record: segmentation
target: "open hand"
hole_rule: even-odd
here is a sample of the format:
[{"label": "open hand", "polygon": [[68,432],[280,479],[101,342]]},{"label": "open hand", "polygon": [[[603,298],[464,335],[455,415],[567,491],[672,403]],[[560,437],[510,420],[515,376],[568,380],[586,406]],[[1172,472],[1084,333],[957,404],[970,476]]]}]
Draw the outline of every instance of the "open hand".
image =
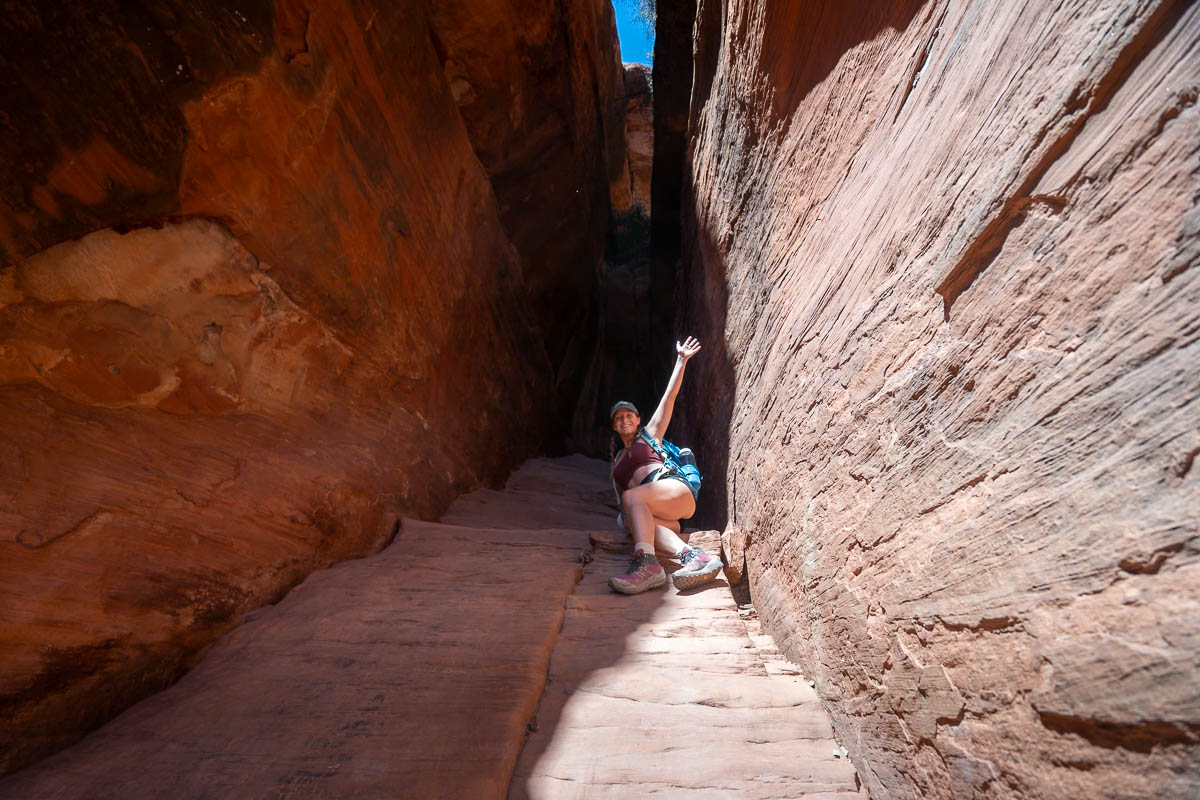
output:
[{"label": "open hand", "polygon": [[680,360],[685,361],[689,359],[697,353],[701,348],[700,342],[693,337],[689,336],[682,344],[677,341],[676,344],[677,353]]}]

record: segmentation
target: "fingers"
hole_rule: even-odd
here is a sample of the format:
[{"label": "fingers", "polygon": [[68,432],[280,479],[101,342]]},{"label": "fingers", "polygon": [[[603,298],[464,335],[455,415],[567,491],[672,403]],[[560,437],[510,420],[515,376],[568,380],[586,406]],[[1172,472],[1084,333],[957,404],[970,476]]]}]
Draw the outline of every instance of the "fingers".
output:
[{"label": "fingers", "polygon": [[683,343],[676,341],[676,348],[678,353],[685,358],[689,358],[697,353],[701,348],[699,340],[689,335]]}]

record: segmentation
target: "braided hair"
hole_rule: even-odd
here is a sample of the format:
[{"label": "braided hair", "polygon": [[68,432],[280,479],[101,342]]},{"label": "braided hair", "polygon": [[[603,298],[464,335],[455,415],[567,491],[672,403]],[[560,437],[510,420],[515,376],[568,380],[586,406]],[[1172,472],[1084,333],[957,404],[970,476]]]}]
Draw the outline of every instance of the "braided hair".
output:
[{"label": "braided hair", "polygon": [[[615,473],[615,463],[619,454],[619,450],[624,450],[623,446],[618,449],[618,437],[615,431],[612,431],[610,435],[609,457],[610,463],[610,478],[613,478]],[[623,408],[632,411],[636,416],[638,413],[636,407],[631,403],[627,401],[619,401],[612,406],[610,413],[610,420],[614,417],[618,410]],[[640,426],[633,436],[636,438],[643,428]]]}]

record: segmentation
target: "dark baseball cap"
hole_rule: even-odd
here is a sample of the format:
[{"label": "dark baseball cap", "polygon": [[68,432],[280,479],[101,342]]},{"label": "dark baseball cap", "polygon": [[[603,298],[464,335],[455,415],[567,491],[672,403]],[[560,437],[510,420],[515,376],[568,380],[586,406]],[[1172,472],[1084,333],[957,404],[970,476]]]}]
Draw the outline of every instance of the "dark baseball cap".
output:
[{"label": "dark baseball cap", "polygon": [[613,405],[610,411],[610,418],[611,420],[620,409],[628,409],[640,417],[640,414],[635,406],[631,403],[627,401],[619,401]]}]

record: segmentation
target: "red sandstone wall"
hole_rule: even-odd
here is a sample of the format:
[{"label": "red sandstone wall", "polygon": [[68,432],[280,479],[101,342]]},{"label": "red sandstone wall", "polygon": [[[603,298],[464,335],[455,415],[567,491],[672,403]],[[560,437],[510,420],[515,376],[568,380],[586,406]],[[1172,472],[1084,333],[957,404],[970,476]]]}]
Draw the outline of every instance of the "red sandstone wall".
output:
[{"label": "red sandstone wall", "polygon": [[748,567],[758,608],[784,649],[814,678],[874,798],[1185,798],[1200,792],[1200,406],[1200,172],[1200,7],[1193,3],[772,2],[703,0],[698,15],[685,221],[684,327],[706,342],[682,404],[710,471],[718,475],[728,448],[728,478],[707,483],[707,514],[723,515],[749,533]]},{"label": "red sandstone wall", "polygon": [[[556,432],[551,390],[557,377],[541,339],[566,340],[572,332],[531,317],[519,227],[524,214],[564,213],[577,225],[578,259],[534,262],[535,286],[562,283],[561,302],[586,310],[608,219],[606,134],[599,124],[570,124],[571,159],[577,173],[598,175],[599,197],[576,203],[540,195],[515,212],[498,201],[489,146],[504,155],[508,180],[554,181],[557,163],[536,149],[512,153],[464,112],[448,69],[456,24],[445,5],[280,1],[276,3],[21,4],[0,15],[4,57],[0,150],[0,692],[0,772],[68,743],[129,703],[172,680],[197,650],[318,566],[369,552],[391,538],[399,513],[431,517],[461,490],[498,479]],[[618,76],[610,6],[596,1],[553,4],[555,27],[528,30],[522,48],[541,52],[540,71],[563,71],[574,80],[528,85],[499,80],[477,90],[476,102],[493,109],[588,106],[594,123]],[[511,9],[474,6],[471,25],[511,27]],[[513,117],[506,137],[534,136],[534,123]]]}]

